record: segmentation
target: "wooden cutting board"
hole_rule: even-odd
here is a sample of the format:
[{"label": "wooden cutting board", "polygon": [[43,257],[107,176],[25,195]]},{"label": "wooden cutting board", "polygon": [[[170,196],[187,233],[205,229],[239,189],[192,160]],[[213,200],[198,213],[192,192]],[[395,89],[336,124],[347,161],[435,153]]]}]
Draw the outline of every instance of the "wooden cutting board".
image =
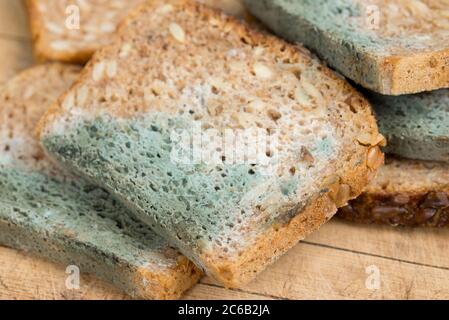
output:
[{"label": "wooden cutting board", "polygon": [[[364,226],[350,224],[336,220],[329,223],[306,240],[298,245],[258,277],[256,281],[245,287],[237,290],[226,290],[207,277],[185,295],[185,299],[449,299],[449,230],[397,229],[386,227]],[[68,290],[65,286],[66,275],[64,267],[16,250],[0,247],[0,299],[126,299],[126,296],[113,287],[90,276],[83,275],[79,290]],[[21,0],[0,0],[0,85],[20,71],[33,63],[26,16]]]}]

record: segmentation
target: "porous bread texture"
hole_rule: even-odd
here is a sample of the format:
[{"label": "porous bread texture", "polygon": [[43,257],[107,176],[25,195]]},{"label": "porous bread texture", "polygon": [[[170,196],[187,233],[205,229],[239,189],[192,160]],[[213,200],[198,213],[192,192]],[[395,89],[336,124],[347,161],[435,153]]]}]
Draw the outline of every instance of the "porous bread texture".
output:
[{"label": "porous bread texture", "polygon": [[445,163],[388,158],[386,164],[381,168],[376,179],[369,185],[360,197],[350,202],[348,206],[340,209],[338,216],[345,219],[362,223],[388,224],[393,226],[426,227],[449,227],[449,165]]},{"label": "porous bread texture", "polygon": [[[76,63],[86,63],[95,51],[112,41],[115,32],[119,23],[135,6],[144,2],[144,0],[26,0],[33,37],[35,55],[42,61],[58,61]],[[238,17],[244,18],[248,16],[240,0],[197,0],[203,3],[222,10]],[[76,22],[73,17],[79,11],[79,28],[76,27]]]},{"label": "porous bread texture", "polygon": [[[359,195],[384,160],[379,145],[385,141],[378,131],[372,111],[366,100],[342,79],[334,74],[303,48],[293,46],[275,37],[249,28],[246,24],[190,1],[151,1],[135,10],[125,21],[118,33],[118,41],[98,51],[84,70],[77,84],[48,111],[39,128],[41,141],[49,155],[66,167],[105,187],[124,203],[152,228],[163,236],[210,275],[228,287],[239,286],[251,280],[270,263],[327,220],[350,199]],[[186,137],[192,128],[198,128],[219,139],[229,130],[259,129],[280,143],[266,146],[259,161],[234,162],[235,143],[217,148],[207,139],[199,153],[214,147],[219,162],[195,161],[195,151],[191,162],[178,162],[171,152],[178,147],[174,132]]]},{"label": "porous bread texture", "polygon": [[273,0],[244,0],[249,11],[261,20],[276,33],[292,41],[299,41],[317,53],[333,67],[360,85],[382,94],[395,95],[421,92],[449,87],[449,3],[445,0],[342,0],[330,1],[326,0],[306,1]]},{"label": "porous bread texture", "polygon": [[80,69],[74,66],[58,64],[47,64],[34,67],[25,71],[9,82],[0,93],[0,185],[0,244],[27,251],[65,265],[77,265],[81,272],[91,273],[114,284],[133,297],[152,299],[176,299],[200,278],[199,270],[164,240],[127,213],[125,208],[114,200],[108,192],[66,174],[56,167],[46,159],[34,134],[36,124],[51,103],[71,85],[79,75]]},{"label": "porous bread texture", "polygon": [[370,93],[366,95],[372,104],[377,118],[380,131],[384,134],[388,142],[387,147],[383,150],[387,153],[394,154],[406,158],[413,159],[439,161],[449,162],[449,89],[442,89],[440,90],[412,95],[398,96],[387,96]]}]

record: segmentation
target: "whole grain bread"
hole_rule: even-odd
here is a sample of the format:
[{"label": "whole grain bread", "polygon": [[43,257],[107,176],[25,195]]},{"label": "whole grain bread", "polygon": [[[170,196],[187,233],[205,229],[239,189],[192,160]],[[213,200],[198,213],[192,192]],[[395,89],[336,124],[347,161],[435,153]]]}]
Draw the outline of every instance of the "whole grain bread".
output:
[{"label": "whole grain bread", "polygon": [[[34,53],[40,61],[58,61],[76,63],[84,63],[88,61],[94,52],[111,41],[119,23],[133,7],[145,1],[143,0],[26,0],[34,43]],[[223,10],[236,16],[244,18],[248,16],[240,0],[197,0],[203,3]]]},{"label": "whole grain bread", "polygon": [[305,0],[296,1],[286,0],[244,0],[249,11],[261,20],[271,29],[288,40],[301,42],[321,56],[334,68],[360,85],[379,93],[391,95],[414,93],[449,87],[449,4],[447,0],[317,0],[313,1]]},{"label": "whole grain bread", "polygon": [[72,89],[53,106],[42,120],[39,129],[41,141],[47,153],[59,163],[109,190],[147,224],[214,278],[229,287],[239,286],[251,280],[270,263],[333,216],[337,209],[359,195],[384,160],[379,147],[383,142],[368,102],[344,80],[332,72],[303,48],[293,46],[275,37],[250,28],[244,23],[193,1],[149,1],[137,9],[124,21],[118,33],[118,40],[95,54]]},{"label": "whole grain bread", "polygon": [[341,218],[356,222],[372,224],[387,224],[395,226],[402,226],[415,227],[419,226],[434,227],[449,227],[449,165],[445,163],[387,158],[386,165],[381,168],[377,177],[367,188],[359,198],[350,201],[349,205],[341,209],[337,215]]},{"label": "whole grain bread", "polygon": [[25,71],[9,82],[0,93],[1,108],[0,113],[0,244],[27,251],[65,265],[75,265],[83,272],[94,274],[120,288],[133,297],[153,299],[172,299],[178,297],[198,280],[200,273],[194,265],[167,244],[162,238],[151,232],[133,217],[125,213],[126,209],[115,200],[105,191],[64,173],[46,159],[33,132],[38,120],[49,106],[65,91],[78,76],[80,70],[76,67],[57,64],[48,64],[34,67]]},{"label": "whole grain bread", "polygon": [[384,151],[387,153],[410,159],[414,159],[449,162],[449,89],[442,89],[440,90],[412,95],[396,96],[387,96],[371,93],[367,93],[367,98],[372,104],[376,114],[380,131],[387,137],[388,144]]}]

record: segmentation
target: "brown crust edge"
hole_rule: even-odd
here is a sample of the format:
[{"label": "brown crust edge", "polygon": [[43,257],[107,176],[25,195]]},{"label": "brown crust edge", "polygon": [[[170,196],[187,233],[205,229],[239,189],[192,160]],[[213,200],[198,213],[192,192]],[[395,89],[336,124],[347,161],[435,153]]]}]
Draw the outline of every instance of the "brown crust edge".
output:
[{"label": "brown crust edge", "polygon": [[379,84],[379,93],[390,95],[413,94],[425,91],[430,91],[445,88],[449,88],[449,48],[440,51],[421,53],[404,56],[389,56],[378,62],[378,66],[380,75]]},{"label": "brown crust edge", "polygon": [[[197,283],[203,274],[195,265],[184,256],[180,256],[177,261],[177,265],[171,269],[168,273],[155,274],[150,272],[144,268],[140,268],[135,272],[131,282],[133,290],[136,290],[135,295],[140,298],[158,300],[173,300],[181,298],[183,294]],[[143,279],[147,283],[158,283],[157,290],[150,285],[145,285]]]},{"label": "brown crust edge", "polygon": [[[208,274],[226,286],[231,288],[241,286],[253,280],[256,275],[310,233],[316,230],[336,213],[337,207],[332,199],[331,192],[327,191],[313,199],[310,204],[287,223],[283,225],[274,226],[255,240],[260,251],[252,250],[243,250],[236,260],[222,259],[220,251],[216,249],[201,253],[200,258],[205,262],[203,266],[208,270]],[[360,195],[364,188],[372,179],[381,163],[374,168],[369,168],[367,164],[367,155],[371,147],[379,148],[376,146],[363,146],[366,152],[359,160],[359,165],[346,171],[341,168],[335,173],[341,178],[341,182],[350,186],[350,198],[353,199]],[[290,51],[291,56],[300,55],[311,60],[313,56],[308,50],[294,46],[281,39],[260,30],[251,29],[249,25],[235,18],[228,16],[226,22],[232,24],[236,31],[256,39],[266,39],[283,48],[283,50]],[[58,104],[65,99],[63,95],[48,111],[41,120],[36,130],[38,135],[41,139],[45,128],[62,111]],[[204,11],[208,15],[216,16],[221,15],[220,11],[210,8],[190,0],[180,0],[177,2],[187,6],[193,6],[194,10]],[[322,72],[331,77],[344,88],[357,92],[349,83],[339,77],[327,67],[323,67]],[[144,3],[133,10],[121,23],[118,29],[120,33],[126,24],[150,4]],[[89,72],[89,65],[93,65],[102,52],[101,50],[95,53],[80,77],[73,86],[77,85]],[[366,119],[373,131],[378,132],[376,121],[372,113]],[[361,110],[371,110],[368,102],[361,94],[357,93],[362,103]]]},{"label": "brown crust edge", "polygon": [[[203,253],[202,257],[207,263],[210,275],[228,287],[232,288],[239,287],[253,280],[256,275],[270,264],[276,261],[280,256],[322,225],[330,219],[337,211],[337,207],[329,191],[311,200],[311,203],[287,223],[283,225],[277,225],[262,234],[254,241],[255,245],[254,250],[247,250],[238,255],[237,259],[231,262],[227,260],[220,259],[217,249]],[[366,161],[363,164],[350,171],[340,173],[343,181],[351,187],[351,199],[355,199],[369,182],[374,172],[365,165]]]}]

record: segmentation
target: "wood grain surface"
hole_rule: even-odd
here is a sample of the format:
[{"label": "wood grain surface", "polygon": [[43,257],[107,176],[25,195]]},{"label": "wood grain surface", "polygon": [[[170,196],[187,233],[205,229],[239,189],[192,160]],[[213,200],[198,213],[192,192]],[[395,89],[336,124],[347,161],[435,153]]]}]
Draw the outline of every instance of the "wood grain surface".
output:
[{"label": "wood grain surface", "polygon": [[[362,226],[335,220],[327,224],[317,232],[301,243],[264,272],[251,284],[241,289],[229,290],[223,288],[212,280],[206,277],[185,295],[184,299],[449,299],[449,230],[413,229],[397,229],[388,227]],[[65,285],[66,277],[65,266],[57,265],[26,253],[7,248],[0,247],[0,299],[125,299],[129,298],[113,287],[88,275],[82,275],[80,290],[68,290]],[[0,85],[20,71],[33,63],[26,16],[21,0],[0,0]],[[378,283],[371,280],[380,279]]]}]

